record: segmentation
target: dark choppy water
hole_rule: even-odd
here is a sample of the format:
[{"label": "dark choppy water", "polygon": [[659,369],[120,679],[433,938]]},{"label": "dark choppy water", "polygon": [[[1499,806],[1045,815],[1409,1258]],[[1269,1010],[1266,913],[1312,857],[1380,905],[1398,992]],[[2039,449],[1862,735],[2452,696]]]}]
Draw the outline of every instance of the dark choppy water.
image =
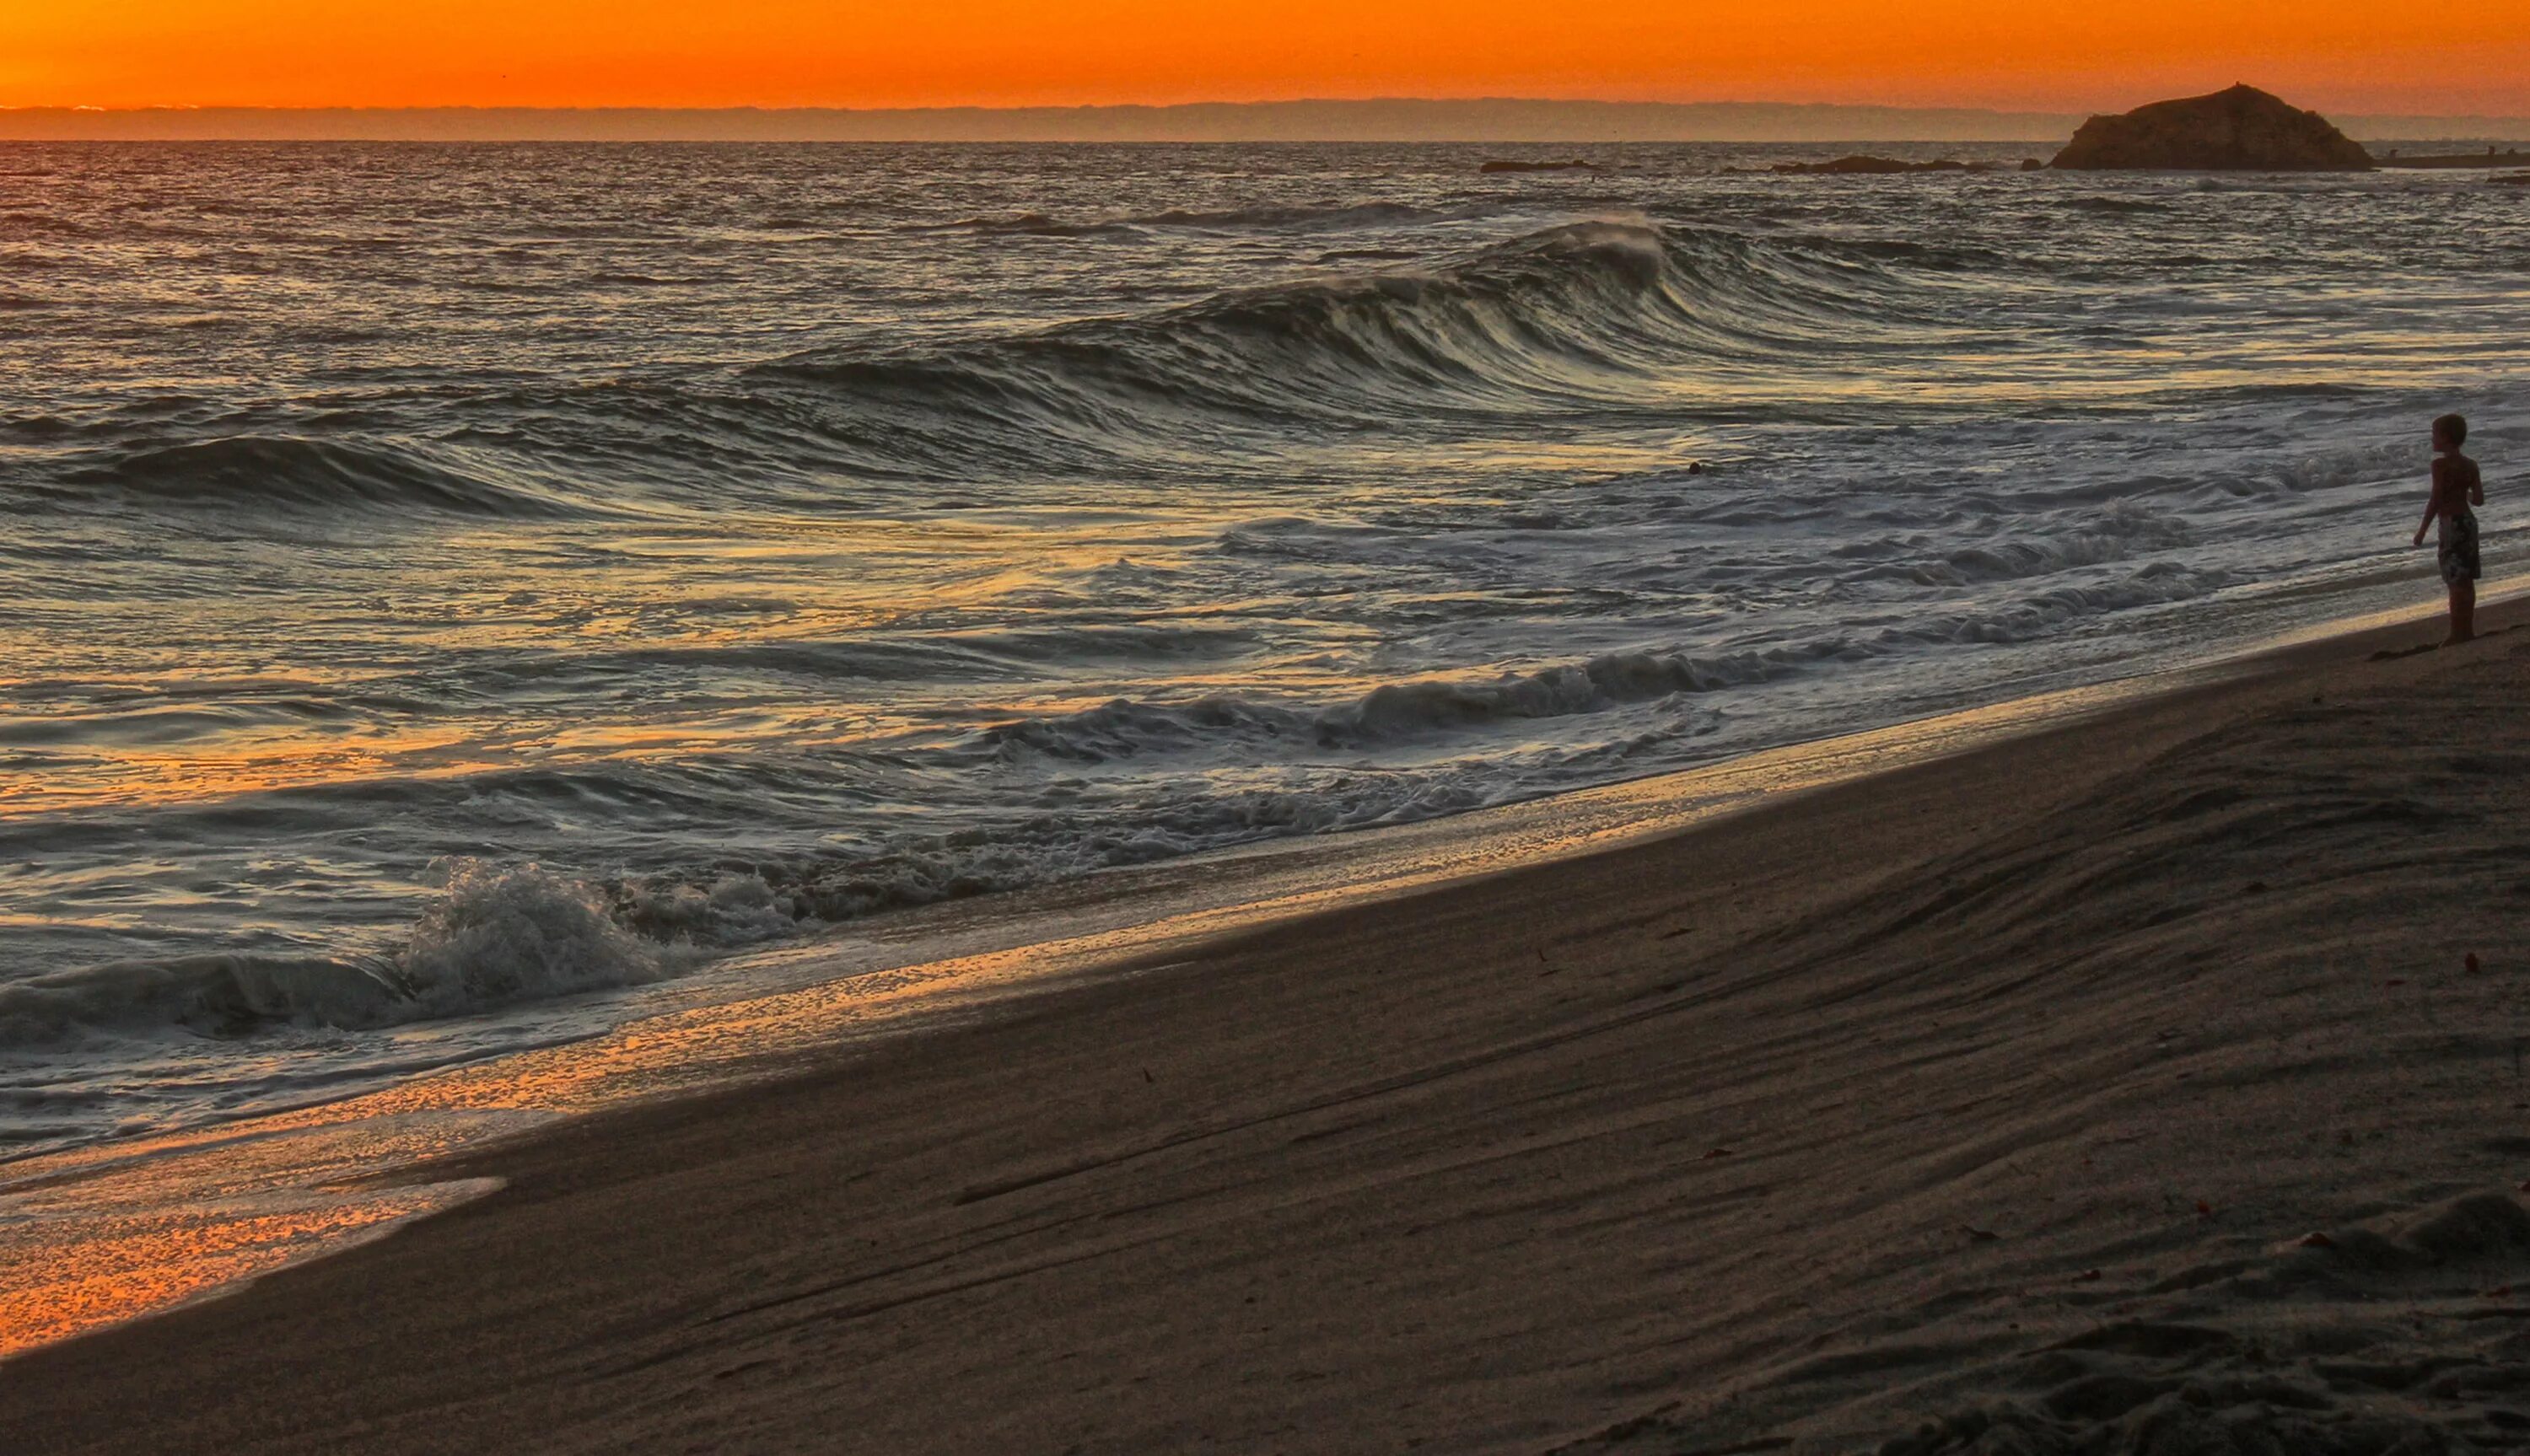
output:
[{"label": "dark choppy water", "polygon": [[297,1088],[532,1041],[539,999],[672,976],[704,956],[890,908],[1255,839],[1440,815],[2185,658],[2432,585],[2407,552],[2431,413],[2470,409],[2501,494],[2530,362],[2530,193],[2465,174],[2273,179],[2020,176],[1803,180],[1716,174],[1786,148],[1617,147],[1599,174],[1479,175],[1492,147],[0,147],[0,1147],[192,1118]]}]

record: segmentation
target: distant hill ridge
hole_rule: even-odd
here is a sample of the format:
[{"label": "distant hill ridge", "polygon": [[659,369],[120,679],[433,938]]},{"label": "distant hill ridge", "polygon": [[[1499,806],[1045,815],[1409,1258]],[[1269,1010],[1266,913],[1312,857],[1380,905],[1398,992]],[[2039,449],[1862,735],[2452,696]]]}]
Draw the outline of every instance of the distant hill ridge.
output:
[{"label": "distant hill ridge", "polygon": [[[896,109],[208,108],[0,108],[0,140],[127,139],[928,141],[1433,141],[1583,143],[1636,141],[2062,141],[2084,118],[2078,114],[1755,102],[1666,103],[1515,99],[1434,100],[1402,98],[1071,107]],[[2342,122],[2355,136],[2373,139],[2530,138],[2530,118],[2348,117]]]}]

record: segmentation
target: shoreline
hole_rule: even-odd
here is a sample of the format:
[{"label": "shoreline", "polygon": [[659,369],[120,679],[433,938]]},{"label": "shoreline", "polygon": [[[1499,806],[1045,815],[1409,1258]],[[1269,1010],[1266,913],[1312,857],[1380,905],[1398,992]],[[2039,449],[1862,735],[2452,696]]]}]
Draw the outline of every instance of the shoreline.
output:
[{"label": "shoreline", "polygon": [[[2201,643],[2172,660],[2114,663],[2039,674],[2012,684],[2014,695],[1986,702],[1946,693],[1903,708],[1897,719],[1728,749],[1719,757],[1389,824],[1262,837],[937,903],[886,910],[761,945],[704,951],[692,966],[655,982],[539,998],[388,1028],[423,1032],[437,1026],[514,1022],[551,1011],[561,1018],[515,1044],[434,1050],[373,1075],[350,1065],[323,1075],[232,1090],[225,1104],[253,1110],[179,1116],[17,1145],[0,1155],[0,1198],[6,1198],[11,1168],[138,1142],[180,1141],[362,1098],[446,1071],[606,1038],[635,1024],[810,990],[852,978],[897,976],[983,956],[1096,939],[1095,956],[1165,922],[1201,921],[1201,929],[1170,933],[1177,940],[1331,904],[1577,853],[1637,836],[1669,834],[1767,796],[1840,781],[2100,710],[2120,701],[2246,672],[2290,646],[2395,622],[2424,609],[2378,605],[2394,572],[2330,588],[2351,614],[2315,621],[2268,620],[2228,648]],[[12,1347],[0,1331],[0,1359]]]},{"label": "shoreline", "polygon": [[911,1036],[1085,979],[1122,976],[1257,930],[1686,833],[1713,820],[2084,720],[2131,704],[2283,670],[2294,656],[2363,632],[2404,631],[2411,608],[2306,625],[2219,657],[1734,755],[1716,762],[1369,832],[1265,840],[1155,865],[895,915],[724,963],[721,975],[668,984],[672,999],[553,1040],[226,1117],[1,1159],[0,1309],[20,1308],[0,1324],[0,1358],[224,1295],[257,1277],[351,1247],[486,1191],[485,1180],[432,1181],[427,1167],[572,1116],[773,1079],[881,1038]]},{"label": "shoreline", "polygon": [[[326,1322],[377,1268],[467,1268],[479,1280],[493,1271],[453,1253],[490,1236],[527,1270],[566,1256],[549,1246],[568,1224],[537,1224],[535,1211],[578,1200],[581,1208],[631,1203],[658,1213],[691,1214],[693,1199],[730,1195],[726,1128],[773,1122],[798,1134],[794,1095],[834,1104],[834,1110],[891,1112],[877,1124],[909,1137],[926,1119],[889,1073],[952,1094],[930,1117],[961,1125],[982,1141],[973,1154],[911,1149],[895,1177],[903,1208],[930,1216],[901,1230],[915,1246],[946,1248],[938,1262],[991,1263],[987,1244],[958,1254],[961,1241],[996,1224],[988,1213],[976,1228],[938,1226],[1008,1201],[1060,1200],[1076,1180],[1133,1178],[1128,1166],[1262,1125],[1233,1110],[1259,1096],[1276,1105],[1269,1121],[1326,1120],[1290,1149],[1346,1144],[1342,1106],[1412,1098],[1413,1088],[1641,1025],[1641,1002],[1662,1016],[1705,994],[1697,981],[1641,983],[1643,955],[1708,966],[1738,952],[1817,932],[1822,910],[1868,899],[1893,865],[1936,862],[1949,850],[1932,841],[1989,836],[2113,784],[2120,770],[2205,730],[2201,715],[2250,721],[2299,692],[2303,677],[2430,675],[2470,658],[2498,659],[2513,646],[2500,638],[2465,652],[2396,662],[2350,661],[2389,631],[2413,638],[2413,622],[2277,649],[2262,669],[2120,704],[2104,713],[1803,792],[1779,807],[1728,816],[1580,855],[1478,875],[1127,956],[1111,973],[1034,992],[985,1017],[947,1020],[927,1036],[803,1051],[799,1070],[779,1079],[633,1104],[513,1137],[432,1169],[435,1187],[462,1177],[503,1179],[510,1190],[404,1227],[397,1237],[315,1263],[301,1264],[212,1302],[54,1345],[0,1363],[0,1389],[45,1387],[32,1449],[86,1449],[77,1438],[82,1400],[112,1409],[106,1346],[132,1346],[135,1370],[161,1368],[197,1332],[215,1368],[240,1334],[261,1330],[248,1344]],[[722,1260],[725,1270],[786,1261],[794,1275],[821,1254],[752,1242],[746,1259],[696,1251],[671,1294],[680,1309],[714,1303],[708,1267]],[[1326,942],[1348,939],[1403,946],[1391,967],[1419,997],[1383,985],[1383,972],[1326,964]],[[1735,898],[1678,883],[1679,862],[1713,856],[1756,866]],[[1640,928],[1644,911],[1627,890],[1652,886],[1653,918],[1693,908],[1693,920],[1620,953],[1599,941]],[[1080,1091],[1106,1052],[1161,1039],[1117,1087]],[[1344,1009],[1312,1003],[1343,989],[1382,1009],[1392,1043],[1373,1040]],[[2003,803],[1987,782],[1997,768],[2054,765],[2016,803]],[[1202,1107],[1135,1108],[1133,1089],[1195,1083]],[[1187,1073],[1216,1062],[1250,1066],[1270,1087],[1203,1086]],[[561,1301],[615,1307],[646,1296],[622,1286],[565,1283]],[[464,1312],[382,1311],[387,1322],[420,1321],[444,1341]],[[789,1174],[840,1190],[866,1179],[891,1180],[882,1167]],[[1485,967],[1502,1000],[1483,998],[1435,958]],[[232,1432],[238,1443],[287,1449],[293,1436],[256,1427],[248,1412]],[[1535,965],[1509,981],[1508,927],[1534,941]],[[1221,1027],[1216,995],[1265,1012],[1257,1027]],[[653,1442],[659,1429],[610,1429],[606,1441]],[[119,1399],[172,1412],[186,1403],[125,1391]],[[1060,1137],[1019,1136],[1030,1118],[1053,1117]],[[874,1229],[908,1217],[897,1202],[874,1207]],[[500,1230],[522,1218],[543,1230],[544,1245]],[[2069,771],[2052,762],[2062,744],[2079,745],[2084,763]],[[783,1179],[760,1151],[748,1170],[758,1181]],[[1395,1061],[1446,1070],[1400,1083]],[[323,1361],[339,1377],[361,1363],[341,1351]],[[812,1168],[850,1156],[829,1145],[805,1159]],[[921,1295],[922,1301],[956,1298],[1004,1279]],[[2490,605],[2492,622],[2519,620],[2518,604]],[[828,1298],[812,1291],[785,1293],[784,1307]],[[612,1354],[646,1341],[619,1328]],[[1361,1162],[1348,1175],[1376,1179],[1382,1159]],[[1259,1040],[1288,1041],[1295,1051],[1280,1058]],[[1541,1041],[1532,1018],[1564,1029]],[[1545,1438],[1547,1429],[1522,1429],[1518,1442]],[[681,1192],[665,1206],[657,1190],[673,1183]],[[396,1439],[427,1445],[416,1427]]]},{"label": "shoreline", "polygon": [[[1260,841],[1179,860],[894,916],[737,960],[743,990],[689,983],[693,1003],[639,1011],[597,1030],[249,1113],[0,1159],[0,1310],[19,1302],[18,1318],[0,1321],[0,1359],[222,1296],[258,1277],[347,1249],[493,1189],[497,1179],[431,1180],[429,1166],[563,1120],[629,1104],[708,1095],[828,1060],[874,1040],[914,1035],[1081,981],[1122,978],[1263,929],[1654,840],[1795,796],[2072,723],[2133,701],[2269,670],[2309,629],[2236,655],[1745,753],[1716,762],[1369,832]],[[111,1275],[89,1271],[95,1243],[107,1244]],[[75,1272],[48,1282],[39,1271],[51,1264]]]}]

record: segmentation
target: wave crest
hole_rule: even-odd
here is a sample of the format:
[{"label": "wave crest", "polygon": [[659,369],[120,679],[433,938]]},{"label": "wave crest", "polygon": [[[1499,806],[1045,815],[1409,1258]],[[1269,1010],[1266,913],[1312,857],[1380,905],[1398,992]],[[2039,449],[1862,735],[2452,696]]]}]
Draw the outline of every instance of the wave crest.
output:
[{"label": "wave crest", "polygon": [[1220,431],[1299,424],[1354,429],[1381,416],[1427,419],[1437,410],[1487,413],[1677,406],[1651,385],[1684,360],[1747,358],[1845,347],[1853,335],[1890,327],[1892,276],[1871,260],[1763,243],[1737,234],[1658,225],[1637,216],[1566,222],[1431,266],[1342,273],[1231,292],[1153,313],[1083,321],[944,349],[831,348],[757,366],[750,373],[769,388],[809,388],[840,411],[839,430],[906,470],[973,469],[1008,460],[1024,432],[1024,457],[1037,465],[1139,452],[1172,457],[1193,443],[1218,447]]},{"label": "wave crest", "polygon": [[281,436],[237,436],[140,448],[68,471],[64,479],[82,490],[168,506],[212,509],[267,510],[275,507],[308,510],[358,508],[508,518],[553,517],[580,512],[542,494],[493,483],[405,450],[385,446]]}]

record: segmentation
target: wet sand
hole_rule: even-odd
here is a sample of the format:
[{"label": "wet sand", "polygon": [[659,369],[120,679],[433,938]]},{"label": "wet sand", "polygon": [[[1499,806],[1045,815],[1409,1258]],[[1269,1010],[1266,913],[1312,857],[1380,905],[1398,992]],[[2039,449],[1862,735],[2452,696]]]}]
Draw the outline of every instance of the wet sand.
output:
[{"label": "wet sand", "polygon": [[2295,648],[2267,672],[1774,805],[1658,841],[1308,918],[1015,1003],[1005,1014],[856,1050],[783,1081],[596,1114],[429,1171],[507,1180],[501,1192],[222,1298],[0,1363],[0,1450],[46,1451],[840,1450],[920,1452],[1825,1450],[2077,1449],[2121,1426],[2211,1449],[2377,1450],[2403,1431],[2517,1445],[2530,1419],[2529,1219],[2509,1190],[2530,1172],[2530,970],[2518,932],[2530,902],[2530,632],[2383,661],[2373,651],[2431,635],[2417,626]]}]

